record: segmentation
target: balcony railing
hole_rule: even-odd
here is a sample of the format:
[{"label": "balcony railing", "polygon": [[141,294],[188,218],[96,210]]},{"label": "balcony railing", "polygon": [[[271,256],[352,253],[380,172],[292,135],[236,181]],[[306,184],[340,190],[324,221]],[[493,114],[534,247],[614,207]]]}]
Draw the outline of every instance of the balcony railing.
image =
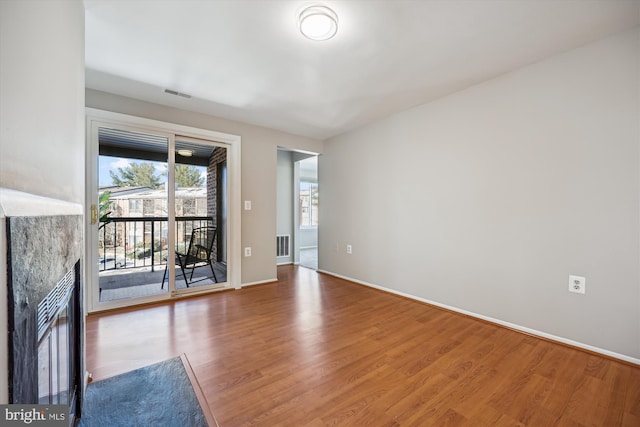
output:
[{"label": "balcony railing", "polygon": [[[99,229],[99,271],[116,270],[129,268],[148,267],[154,272],[156,266],[165,266],[170,252],[168,246],[168,217],[115,217]],[[176,218],[176,246],[178,251],[184,251],[188,245],[192,229],[214,224],[212,217],[204,216],[184,216]]]}]

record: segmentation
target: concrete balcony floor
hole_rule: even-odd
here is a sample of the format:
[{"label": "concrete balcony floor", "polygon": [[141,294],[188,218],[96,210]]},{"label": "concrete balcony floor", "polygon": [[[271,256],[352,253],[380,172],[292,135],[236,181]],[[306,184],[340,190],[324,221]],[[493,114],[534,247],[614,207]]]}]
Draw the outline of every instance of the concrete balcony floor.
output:
[{"label": "concrete balcony floor", "polygon": [[[162,285],[165,272],[165,266],[156,266],[153,272],[150,267],[125,268],[102,271],[99,274],[100,296],[100,302],[105,302],[160,294],[168,291],[168,280]],[[216,284],[211,274],[211,269],[207,266],[196,268],[193,278],[189,285],[190,288]],[[223,283],[227,281],[227,273],[226,264],[215,262],[214,267],[218,284],[221,288]],[[187,288],[180,269],[176,265],[176,290]],[[186,277],[189,278],[189,270]]]}]

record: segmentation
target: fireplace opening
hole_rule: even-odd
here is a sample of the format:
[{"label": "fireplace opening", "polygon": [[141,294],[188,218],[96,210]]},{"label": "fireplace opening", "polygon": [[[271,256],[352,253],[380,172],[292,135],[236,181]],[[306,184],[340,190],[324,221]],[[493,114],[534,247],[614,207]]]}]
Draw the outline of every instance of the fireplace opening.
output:
[{"label": "fireplace opening", "polygon": [[77,316],[79,302],[77,288],[76,271],[79,267],[79,262],[75,268],[69,271],[37,306],[38,345],[37,349],[38,369],[38,404],[61,404],[73,406],[77,395],[79,376],[77,327],[79,320]]}]

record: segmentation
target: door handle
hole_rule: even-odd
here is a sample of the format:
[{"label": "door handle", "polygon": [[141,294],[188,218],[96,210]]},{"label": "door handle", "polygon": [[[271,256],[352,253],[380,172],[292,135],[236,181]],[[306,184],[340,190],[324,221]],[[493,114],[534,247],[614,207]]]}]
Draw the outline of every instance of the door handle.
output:
[{"label": "door handle", "polygon": [[98,219],[98,209],[96,204],[92,204],[91,207],[91,223],[92,225],[97,223]]}]

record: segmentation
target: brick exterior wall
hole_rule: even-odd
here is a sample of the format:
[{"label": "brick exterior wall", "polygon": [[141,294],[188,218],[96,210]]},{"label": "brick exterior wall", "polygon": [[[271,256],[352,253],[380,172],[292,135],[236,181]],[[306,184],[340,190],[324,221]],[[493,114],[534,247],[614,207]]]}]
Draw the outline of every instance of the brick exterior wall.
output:
[{"label": "brick exterior wall", "polygon": [[[213,225],[217,225],[217,187],[218,165],[226,161],[227,149],[222,147],[216,147],[213,152],[209,160],[209,164],[207,168],[207,216],[211,217],[213,221]],[[217,249],[214,244],[213,259],[217,261]],[[218,231],[218,238],[220,237],[220,233]]]}]

